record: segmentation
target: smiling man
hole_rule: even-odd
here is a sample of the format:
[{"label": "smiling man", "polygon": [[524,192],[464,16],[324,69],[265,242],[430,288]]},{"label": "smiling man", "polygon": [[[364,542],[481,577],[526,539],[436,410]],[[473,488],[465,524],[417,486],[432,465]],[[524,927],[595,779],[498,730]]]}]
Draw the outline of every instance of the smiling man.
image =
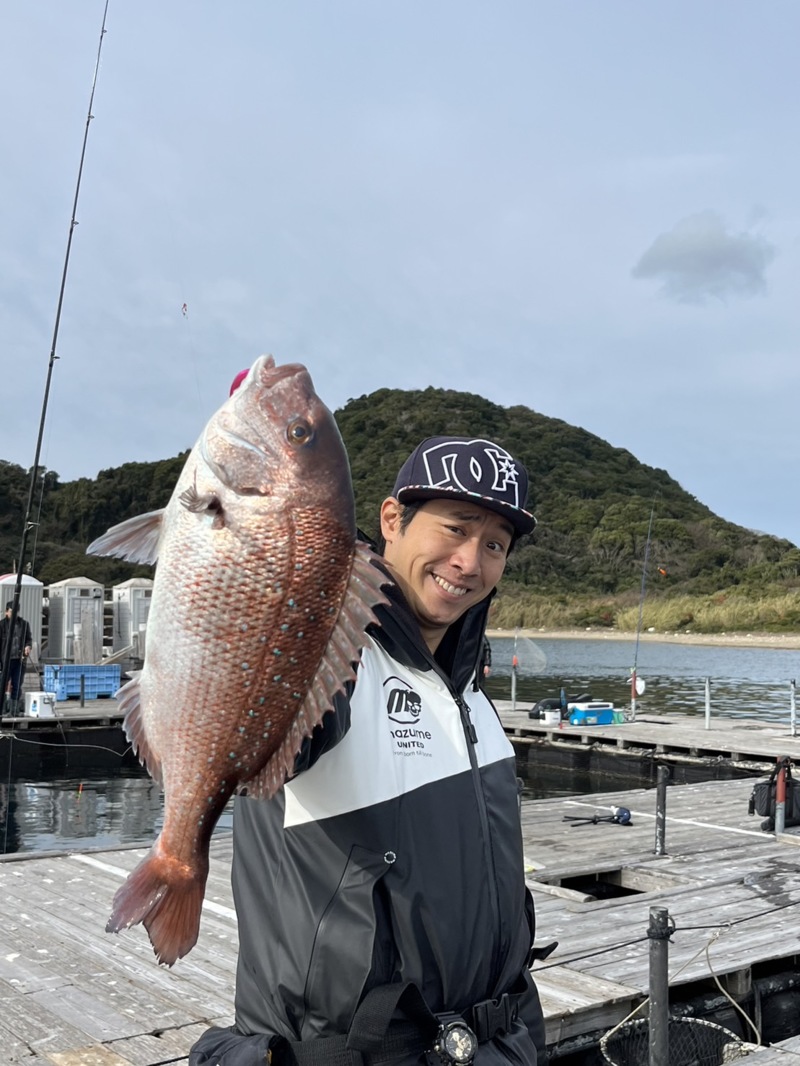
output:
[{"label": "smiling man", "polygon": [[439,1062],[448,1066],[536,1066],[544,1061],[544,1024],[530,969],[534,931],[533,903],[525,884],[514,752],[490,702],[478,685],[488,606],[515,541],[536,523],[526,508],[527,476],[525,468],[497,443],[482,439],[438,436],[422,442],[405,463],[380,511],[382,555],[392,585],[352,683],[301,750],[293,777],[270,803],[239,797],[235,806],[233,880],[240,944],[234,1027],[204,1033],[189,1058],[192,1066],[257,1066],[268,1055],[273,1066],[420,1066]]}]

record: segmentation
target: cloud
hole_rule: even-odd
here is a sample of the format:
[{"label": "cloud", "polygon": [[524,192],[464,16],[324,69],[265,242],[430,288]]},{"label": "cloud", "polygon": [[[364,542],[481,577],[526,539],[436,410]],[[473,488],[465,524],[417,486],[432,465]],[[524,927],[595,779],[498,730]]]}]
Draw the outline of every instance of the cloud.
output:
[{"label": "cloud", "polygon": [[761,235],[745,232],[736,234],[727,230],[723,219],[714,211],[706,211],[681,219],[670,232],[661,234],[644,253],[632,271],[634,278],[661,280],[664,295],[679,302],[690,303],[704,303],[710,296],[723,300],[731,297],[748,298],[762,293],[766,290],[765,270],[775,255],[775,248]]}]

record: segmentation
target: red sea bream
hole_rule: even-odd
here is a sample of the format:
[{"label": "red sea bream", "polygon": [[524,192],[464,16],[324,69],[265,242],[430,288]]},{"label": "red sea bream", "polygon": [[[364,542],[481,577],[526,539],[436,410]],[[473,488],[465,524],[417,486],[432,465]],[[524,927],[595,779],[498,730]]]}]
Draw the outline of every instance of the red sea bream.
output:
[{"label": "red sea bream", "polygon": [[383,601],[384,575],[373,565],[370,551],[356,540],[353,493],[346,453],[333,417],[315,393],[308,372],[300,365],[275,366],[271,357],[262,357],[209,423],[190,454],[166,509],[122,522],[90,545],[89,552],[158,564],[147,631],[147,649],[143,672],[119,691],[128,738],[152,777],[164,787],[164,828],[149,853],[117,892],[107,929],[112,932],[143,922],[159,961],[170,965],[193,948],[198,935],[212,829],[231,795],[240,788],[267,799],[281,787],[303,742],[331,705],[333,695],[352,676],[375,605]]}]

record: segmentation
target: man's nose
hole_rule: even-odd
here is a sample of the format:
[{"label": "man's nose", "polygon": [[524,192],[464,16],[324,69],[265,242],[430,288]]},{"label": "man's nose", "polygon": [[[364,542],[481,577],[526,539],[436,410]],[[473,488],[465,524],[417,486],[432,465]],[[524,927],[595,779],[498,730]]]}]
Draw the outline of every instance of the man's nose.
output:
[{"label": "man's nose", "polygon": [[475,574],[479,572],[480,568],[480,544],[477,538],[467,538],[458,546],[453,555],[453,563],[465,574]]}]

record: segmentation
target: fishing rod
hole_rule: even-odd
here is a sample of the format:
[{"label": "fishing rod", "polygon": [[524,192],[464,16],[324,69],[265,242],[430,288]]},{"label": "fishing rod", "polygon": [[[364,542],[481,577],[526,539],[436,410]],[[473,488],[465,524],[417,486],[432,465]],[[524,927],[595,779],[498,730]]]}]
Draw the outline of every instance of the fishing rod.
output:
[{"label": "fishing rod", "polygon": [[56,349],[71,251],[73,233],[77,223],[76,215],[88,139],[89,127],[93,118],[92,109],[99,70],[103,40],[106,32],[106,23],[109,0],[105,0],[102,22],[92,82],[87,116],[81,151],[57,306],[33,466],[31,470],[29,490],[24,519],[7,641],[4,650],[0,683],[0,708],[4,705],[7,686],[9,680],[13,635],[18,613],[29,532],[35,524],[31,521],[35,491],[40,465],[40,458],[54,363],[57,358]]},{"label": "fishing rod", "polygon": [[636,697],[644,692],[644,683],[637,678],[638,655],[643,618],[643,609],[646,591],[646,581],[654,516],[657,496],[655,496],[651,508],[648,527],[642,572],[642,577],[633,664],[630,680],[631,684],[631,719],[635,718],[636,710]]}]

